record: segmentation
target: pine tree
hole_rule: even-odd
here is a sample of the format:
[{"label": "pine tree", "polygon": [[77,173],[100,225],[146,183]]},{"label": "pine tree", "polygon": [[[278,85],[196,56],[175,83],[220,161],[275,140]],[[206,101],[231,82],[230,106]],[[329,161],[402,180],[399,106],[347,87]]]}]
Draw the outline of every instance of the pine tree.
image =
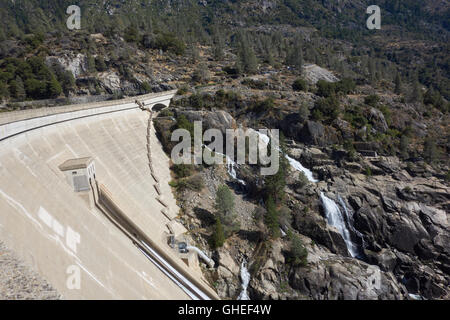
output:
[{"label": "pine tree", "polygon": [[286,150],[284,138],[281,134],[280,139],[280,152],[278,152],[279,162],[279,168],[276,174],[272,175],[265,176],[265,193],[267,198],[270,197],[277,203],[281,202],[285,198],[285,193],[286,179],[288,174],[289,168],[289,163],[284,155]]},{"label": "pine tree", "polygon": [[303,65],[303,54],[302,47],[300,39],[296,39],[291,47],[288,48],[288,50],[286,58],[286,64],[295,68],[299,74],[301,74]]},{"label": "pine tree", "polygon": [[100,72],[106,71],[107,69],[107,67],[103,57],[100,55],[96,57],[95,62],[95,69]]},{"label": "pine tree", "polygon": [[214,38],[213,49],[213,55],[215,60],[218,61],[222,60],[224,57],[225,56],[224,51],[225,46],[223,38],[219,35],[221,34],[216,34]]},{"label": "pine tree", "polygon": [[290,263],[291,263],[295,266],[306,266],[307,262],[308,252],[304,246],[300,238],[297,234],[293,234],[291,241],[290,256]]},{"label": "pine tree", "polygon": [[402,159],[407,159],[409,156],[408,149],[409,143],[409,139],[407,135],[403,134],[400,139],[400,145],[399,147],[400,151],[400,155]]},{"label": "pine tree", "polygon": [[215,206],[216,209],[221,216],[228,216],[233,214],[235,205],[234,201],[234,197],[231,191],[226,185],[221,185],[218,189],[216,193]]},{"label": "pine tree", "polygon": [[89,53],[87,55],[87,69],[89,73],[95,72],[96,68],[95,68],[96,66],[94,57]]},{"label": "pine tree", "polygon": [[0,81],[0,100],[9,98],[10,94],[7,85],[2,81]]},{"label": "pine tree", "polygon": [[395,79],[395,88],[394,92],[398,95],[400,95],[402,92],[402,84],[400,74],[397,72]]},{"label": "pine tree", "polygon": [[438,154],[439,155],[435,138],[431,136],[427,136],[424,142],[423,155],[426,161],[431,164],[435,163],[438,158]]},{"label": "pine tree", "polygon": [[223,226],[219,218],[216,218],[215,226],[214,227],[214,231],[212,237],[212,247],[216,249],[217,248],[222,247],[225,241],[225,237],[224,230]]},{"label": "pine tree", "polygon": [[256,73],[258,65],[258,61],[256,55],[252,46],[241,36],[241,40],[239,45],[238,60],[239,64],[241,67],[243,72],[246,73],[251,74]]},{"label": "pine tree", "polygon": [[21,78],[21,77],[18,76],[14,79],[16,80],[11,81],[10,85],[10,89],[12,96],[16,99],[20,101],[22,101],[26,99],[26,92],[24,86],[24,84]]},{"label": "pine tree", "polygon": [[55,76],[52,74],[50,79],[47,83],[47,96],[51,98],[55,98],[59,96],[62,92],[62,88],[61,85]]},{"label": "pine tree", "polygon": [[219,219],[222,226],[225,237],[227,237],[239,230],[240,226],[239,222],[240,221],[236,220],[236,215],[234,211],[235,205],[234,196],[230,189],[225,185],[221,185],[218,189],[216,193],[215,207],[218,219]]},{"label": "pine tree", "polygon": [[266,208],[265,223],[270,233],[273,238],[278,238],[280,235],[279,214],[274,201],[272,197],[270,196],[269,196],[266,201]]},{"label": "pine tree", "polygon": [[412,88],[411,96],[411,100],[412,102],[423,103],[423,98],[422,89],[418,80],[414,80]]}]

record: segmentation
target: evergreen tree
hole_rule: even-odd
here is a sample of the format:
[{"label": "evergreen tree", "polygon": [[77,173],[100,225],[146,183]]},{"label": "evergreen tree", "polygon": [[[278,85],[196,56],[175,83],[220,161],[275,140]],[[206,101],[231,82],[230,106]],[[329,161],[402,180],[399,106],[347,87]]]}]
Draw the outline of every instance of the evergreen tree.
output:
[{"label": "evergreen tree", "polygon": [[300,39],[296,39],[295,38],[294,43],[290,48],[289,46],[286,58],[286,64],[295,68],[299,74],[301,74],[303,65],[303,54],[302,47]]},{"label": "evergreen tree", "polygon": [[103,57],[100,55],[96,57],[95,62],[95,69],[100,72],[106,71],[107,69],[107,67]]},{"label": "evergreen tree", "polygon": [[266,201],[266,208],[265,223],[270,233],[273,238],[278,238],[280,235],[279,214],[272,196],[269,196]]},{"label": "evergreen tree", "polygon": [[218,218],[216,218],[215,226],[214,227],[214,231],[212,237],[212,247],[216,249],[217,248],[222,247],[225,241],[225,238],[224,229],[220,219]]},{"label": "evergreen tree", "polygon": [[215,60],[218,61],[222,60],[224,57],[225,56],[224,51],[225,46],[223,38],[221,37],[219,33],[217,34],[216,34],[214,38],[213,49],[213,55]]},{"label": "evergreen tree", "polygon": [[438,158],[438,151],[437,147],[436,140],[435,138],[431,136],[427,136],[424,141],[423,155],[426,161],[431,164],[435,163]]},{"label": "evergreen tree", "polygon": [[306,266],[307,264],[307,260],[308,252],[304,246],[300,238],[297,234],[293,234],[291,238],[291,245],[289,255],[289,262],[295,266]]},{"label": "evergreen tree", "polygon": [[402,84],[400,74],[397,72],[395,79],[395,88],[394,92],[398,95],[400,95],[402,92]]},{"label": "evergreen tree", "polygon": [[238,231],[240,227],[239,221],[236,219],[236,215],[234,209],[235,207],[234,196],[230,189],[225,185],[221,185],[218,189],[216,193],[215,208],[217,213],[217,217],[220,221],[223,227],[225,237],[227,237],[234,233]]},{"label": "evergreen tree", "polygon": [[10,95],[8,88],[8,87],[5,82],[1,81],[0,82],[0,101],[4,99],[8,99]]},{"label": "evergreen tree", "polygon": [[246,40],[242,38],[239,45],[238,60],[239,66],[242,68],[242,72],[250,74],[256,73],[258,64],[257,58],[253,48]]},{"label": "evergreen tree", "polygon": [[21,101],[25,100],[26,98],[26,93],[23,81],[22,81],[21,77],[18,76],[14,79],[16,80],[11,81],[10,86],[10,91],[13,97],[18,100]]},{"label": "evergreen tree", "polygon": [[409,157],[408,149],[409,143],[409,137],[405,134],[403,134],[400,139],[400,145],[399,150],[400,148],[400,154],[401,158],[405,160],[406,159]]},{"label": "evergreen tree", "polygon": [[50,98],[55,98],[59,96],[62,92],[62,88],[61,85],[55,76],[54,77],[53,73],[50,79],[47,83],[47,96]]},{"label": "evergreen tree", "polygon": [[216,193],[215,206],[215,208],[220,215],[223,216],[229,216],[233,214],[235,205],[234,201],[234,197],[231,191],[226,185],[221,185],[218,189]]},{"label": "evergreen tree", "polygon": [[422,103],[423,103],[423,97],[422,90],[421,86],[419,82],[418,75],[419,74],[415,73],[413,82],[412,86],[411,97],[411,102]]},{"label": "evergreen tree", "polygon": [[307,102],[304,102],[300,104],[299,111],[299,122],[302,123],[303,123],[308,120],[308,119],[310,115],[310,111],[308,105],[305,103]]},{"label": "evergreen tree", "polygon": [[91,73],[95,72],[96,68],[95,61],[94,57],[89,53],[87,55],[87,69],[89,73]]},{"label": "evergreen tree", "polygon": [[[289,168],[289,163],[285,156],[286,149],[285,144],[284,138],[281,134],[280,139],[280,152],[278,152],[279,162],[279,168],[276,174],[272,175],[265,176],[265,193],[267,198],[270,197],[277,203],[281,202],[285,198],[285,193],[286,179],[288,174]],[[270,148],[270,146],[267,147]]]},{"label": "evergreen tree", "polygon": [[139,42],[139,31],[136,25],[135,24],[131,24],[130,27],[129,25],[125,31],[124,36],[125,41],[130,42],[135,42],[135,43]]}]

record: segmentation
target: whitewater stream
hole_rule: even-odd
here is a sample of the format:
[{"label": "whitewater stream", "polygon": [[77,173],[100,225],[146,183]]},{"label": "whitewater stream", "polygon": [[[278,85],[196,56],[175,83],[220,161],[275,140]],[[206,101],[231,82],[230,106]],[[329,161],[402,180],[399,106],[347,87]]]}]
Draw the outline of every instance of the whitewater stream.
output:
[{"label": "whitewater stream", "polygon": [[[321,192],[320,197],[325,213],[328,224],[336,228],[342,236],[346,244],[347,249],[352,257],[357,257],[359,254],[358,246],[351,239],[351,235],[348,226],[355,232],[358,232],[353,227],[350,215],[344,201],[339,196],[340,203],[344,210],[345,218],[341,210],[334,200],[327,197]],[[293,169],[304,173],[309,182],[316,183],[319,181],[314,178],[312,171],[306,168],[298,161],[286,155],[285,156]],[[271,139],[266,135],[259,132],[255,131],[259,136],[261,141],[267,146]]]},{"label": "whitewater stream", "polygon": [[245,261],[243,261],[241,265],[240,273],[241,281],[242,281],[241,284],[242,290],[238,298],[238,300],[250,300],[247,290],[249,282],[250,282],[250,274],[247,268],[247,262]]}]

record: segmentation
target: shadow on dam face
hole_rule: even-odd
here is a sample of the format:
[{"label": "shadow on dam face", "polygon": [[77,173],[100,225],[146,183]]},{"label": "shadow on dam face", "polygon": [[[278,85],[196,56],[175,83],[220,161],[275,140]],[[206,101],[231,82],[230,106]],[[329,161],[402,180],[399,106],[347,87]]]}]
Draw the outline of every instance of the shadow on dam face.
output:
[{"label": "shadow on dam face", "polygon": [[[8,115],[8,119],[0,119],[0,135],[5,133],[2,123],[14,124],[21,121],[20,127],[26,131],[0,141],[0,238],[24,260],[53,285],[64,298],[75,299],[190,299],[174,282],[170,280],[135,247],[132,242],[104,217],[95,207],[91,208],[78,196],[67,182],[64,173],[57,167],[69,159],[92,157],[95,161],[96,175],[115,196],[116,201],[132,221],[137,225],[156,243],[165,246],[164,235],[168,233],[167,224],[174,222],[169,219],[177,215],[178,208],[168,183],[161,183],[164,200],[171,208],[169,218],[162,214],[148,166],[146,139],[149,114],[137,107],[52,123],[34,128],[32,123],[25,123],[14,115]],[[170,181],[169,160],[156,142],[152,147],[153,164],[157,170],[161,181]],[[80,289],[74,289],[69,286],[72,267],[80,269]],[[188,269],[200,279],[202,273]],[[85,108],[85,112],[92,113],[94,109]],[[35,118],[40,121],[49,114]],[[181,268],[188,268],[181,260]],[[59,119],[64,118],[65,114],[58,114]],[[66,106],[65,112],[72,112]],[[80,106],[75,107],[79,113]]]}]

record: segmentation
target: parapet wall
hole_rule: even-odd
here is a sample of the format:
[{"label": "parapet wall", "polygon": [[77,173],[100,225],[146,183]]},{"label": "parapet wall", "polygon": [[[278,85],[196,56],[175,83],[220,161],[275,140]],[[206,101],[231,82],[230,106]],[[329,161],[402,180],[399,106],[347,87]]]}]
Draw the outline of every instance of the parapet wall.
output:
[{"label": "parapet wall", "polygon": [[85,117],[137,108],[140,107],[134,102],[137,100],[141,102],[146,106],[153,106],[158,104],[162,104],[168,106],[172,97],[176,94],[176,90],[166,92],[143,95],[135,97],[131,97],[119,100],[111,101],[105,101],[85,104],[55,107],[33,109],[29,110],[0,113],[0,141],[15,135],[31,130],[48,125]]}]

